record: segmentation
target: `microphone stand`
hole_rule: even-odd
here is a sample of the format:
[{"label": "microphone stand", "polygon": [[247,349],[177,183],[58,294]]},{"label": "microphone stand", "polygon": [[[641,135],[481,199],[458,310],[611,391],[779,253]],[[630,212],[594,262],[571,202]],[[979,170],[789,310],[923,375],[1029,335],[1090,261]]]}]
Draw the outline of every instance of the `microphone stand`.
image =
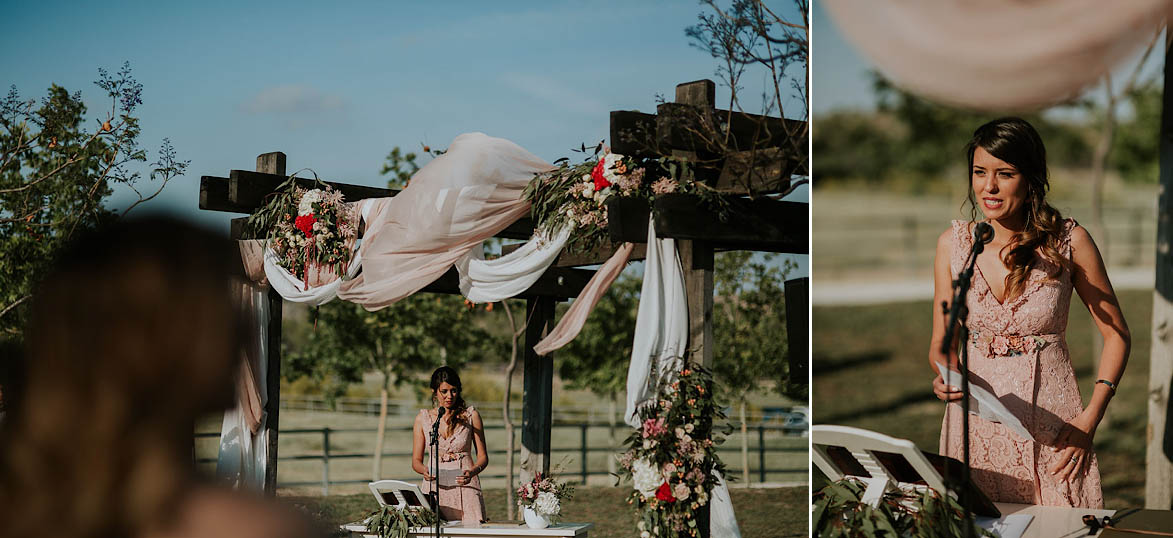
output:
[{"label": "microphone stand", "polygon": [[432,458],[435,464],[433,477],[434,483],[434,514],[436,518],[435,524],[434,537],[439,538],[441,535],[441,515],[439,504],[439,485],[440,463],[438,440],[438,431],[441,419],[445,411],[445,407],[439,406],[436,420],[432,426],[431,439]]},{"label": "microphone stand", "polygon": [[977,257],[983,250],[985,244],[993,239],[993,229],[988,223],[978,223],[975,229],[972,249],[957,279],[952,282],[953,293],[950,305],[942,304],[943,310],[948,315],[945,338],[940,351],[948,357],[950,353],[955,329],[961,343],[960,362],[960,371],[963,396],[962,400],[963,452],[963,480],[959,494],[959,499],[964,515],[964,537],[969,538],[973,536],[974,519],[970,508],[968,491],[970,482],[970,454],[969,423],[970,395],[968,361],[968,343],[969,333],[965,321],[969,314],[964,300],[971,286]]}]

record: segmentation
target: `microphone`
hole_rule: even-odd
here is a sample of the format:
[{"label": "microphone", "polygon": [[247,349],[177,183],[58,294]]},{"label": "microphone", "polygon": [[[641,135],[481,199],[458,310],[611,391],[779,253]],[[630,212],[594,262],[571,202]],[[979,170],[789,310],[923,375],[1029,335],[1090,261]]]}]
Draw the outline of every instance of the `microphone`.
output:
[{"label": "microphone", "polygon": [[445,414],[446,408],[442,406],[438,408],[436,421],[433,425],[433,430],[437,430],[439,425],[442,417]]},{"label": "microphone", "polygon": [[991,225],[986,222],[978,222],[975,228],[974,233],[975,244],[985,244],[991,242],[994,235],[994,231]]}]

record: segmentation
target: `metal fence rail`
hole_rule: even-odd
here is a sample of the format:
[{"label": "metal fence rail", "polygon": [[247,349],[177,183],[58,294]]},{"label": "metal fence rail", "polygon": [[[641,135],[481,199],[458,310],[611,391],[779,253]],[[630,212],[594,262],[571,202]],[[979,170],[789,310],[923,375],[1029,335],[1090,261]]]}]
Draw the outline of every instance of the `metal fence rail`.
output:
[{"label": "metal fence rail", "polygon": [[[321,479],[317,481],[278,482],[277,487],[287,487],[321,485],[322,495],[328,495],[330,486],[335,485],[368,483],[369,479],[345,480],[332,479],[330,473],[330,461],[335,460],[374,459],[373,453],[339,453],[331,451],[331,435],[345,433],[377,433],[376,428],[323,428],[278,430],[280,437],[285,439],[287,435],[321,435],[322,452],[314,453],[279,456],[277,461],[320,461],[322,465]],[[588,442],[588,429],[593,428],[610,428],[610,423],[584,423],[554,424],[553,429],[575,428],[580,430],[579,443],[577,447],[551,447],[551,453],[578,453],[580,465],[576,473],[564,472],[564,476],[576,476],[584,485],[589,476],[609,475],[609,471],[590,469],[587,456],[591,453],[616,453],[621,449],[607,446],[590,446]],[[784,436],[799,436],[806,432],[806,427],[758,424],[746,426],[749,431],[756,431],[756,446],[749,446],[749,451],[757,453],[758,469],[757,474],[760,481],[765,482],[769,473],[805,472],[807,468],[773,469],[766,467],[766,453],[807,452],[806,447],[767,447],[765,441],[766,431],[779,431]],[[412,457],[411,452],[385,452],[381,454],[385,458]],[[388,426],[386,432],[412,432],[412,426]],[[219,438],[219,432],[200,432],[195,434],[196,439]],[[197,458],[196,462],[201,464],[216,463],[217,458]],[[504,474],[482,474],[485,479],[506,479]],[[506,456],[507,450],[488,450],[490,456]],[[505,430],[504,425],[486,425],[485,430]],[[740,449],[731,447],[718,450],[724,453],[740,453]],[[392,477],[397,479],[414,480],[419,477]],[[520,446],[513,454],[520,455]],[[739,428],[741,423],[729,423]],[[621,429],[626,429],[626,425],[616,425]],[[521,429],[515,428],[515,433]]]}]

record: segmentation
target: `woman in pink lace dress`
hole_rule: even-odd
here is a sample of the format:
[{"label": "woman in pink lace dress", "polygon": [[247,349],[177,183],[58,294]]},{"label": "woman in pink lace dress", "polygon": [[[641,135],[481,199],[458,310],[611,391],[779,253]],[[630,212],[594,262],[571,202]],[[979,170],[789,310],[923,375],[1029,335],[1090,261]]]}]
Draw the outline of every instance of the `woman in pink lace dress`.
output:
[{"label": "woman in pink lace dress", "polygon": [[[465,526],[474,526],[486,520],[483,497],[478,474],[487,467],[488,461],[483,425],[480,415],[473,407],[467,407],[461,396],[461,382],[455,370],[444,365],[432,374],[430,384],[437,407],[420,411],[415,420],[413,432],[413,470],[424,476],[421,490],[426,494],[432,494],[439,479],[439,505],[441,517],[448,521],[461,520]],[[435,472],[435,465],[431,449],[431,436],[440,408],[446,410],[439,420],[439,472]],[[475,459],[472,453],[475,444]]]},{"label": "woman in pink lace dress", "polygon": [[[956,221],[940,237],[936,251],[934,317],[930,362],[957,365],[959,342],[954,342],[948,355],[940,353],[947,320],[939,305],[951,300],[951,282],[961,271],[971,248],[978,209],[994,230],[993,239],[978,257],[971,288],[965,299],[969,311],[967,348],[972,382],[988,389],[1022,422],[1034,440],[1018,435],[1002,424],[971,415],[969,432],[973,481],[995,502],[1102,508],[1101,482],[1091,440],[1124,371],[1130,347],[1130,335],[1097,247],[1085,229],[1050,206],[1044,198],[1049,187],[1044,144],[1032,125],[1018,118],[1004,118],[979,126],[967,148],[971,183],[969,201],[974,210],[970,222]],[[1094,390],[1086,408],[1081,399],[1064,337],[1073,288],[1087,306],[1104,341]],[[935,395],[948,403],[942,427],[941,454],[962,458],[961,389],[945,385],[939,374],[933,383]]]}]

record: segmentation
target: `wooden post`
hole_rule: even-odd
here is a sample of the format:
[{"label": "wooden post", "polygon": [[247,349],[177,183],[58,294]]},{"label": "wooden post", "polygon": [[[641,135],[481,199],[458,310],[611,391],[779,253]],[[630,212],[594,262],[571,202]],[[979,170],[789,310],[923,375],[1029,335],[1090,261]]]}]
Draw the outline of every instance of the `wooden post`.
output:
[{"label": "wooden post", "polygon": [[[276,496],[280,392],[281,336],[283,298],[271,287],[268,293],[269,309],[268,325],[266,329],[267,353],[265,416],[265,428],[267,433],[266,464],[264,479],[264,492],[266,496]],[[286,174],[286,154],[279,152],[260,154],[257,158],[257,172],[282,175]]]},{"label": "wooden post", "polygon": [[522,464],[521,481],[527,484],[533,477],[535,472],[549,473],[550,461],[550,445],[552,421],[552,390],[553,368],[552,354],[544,356],[538,355],[533,348],[553,326],[555,301],[553,297],[527,298],[526,317],[529,321],[526,327],[524,357],[522,446],[521,457]]},{"label": "wooden post", "polygon": [[[677,240],[676,245],[683,272],[689,315],[689,334],[688,353],[690,358],[708,369],[713,366],[713,330],[712,319],[714,284],[713,280],[714,258],[713,248],[707,242],[695,240]],[[676,102],[712,110],[715,106],[715,84],[708,79],[676,85]],[[710,534],[710,504],[706,504],[696,511],[698,535],[702,538],[708,538]],[[673,156],[686,160],[697,161],[696,152],[673,151]]]},{"label": "wooden post", "polygon": [[785,281],[785,303],[787,327],[788,347],[789,379],[791,383],[809,384],[809,364],[809,278],[805,277]]},{"label": "wooden post", "polygon": [[1159,145],[1160,192],[1157,212],[1156,279],[1153,297],[1152,336],[1150,364],[1146,466],[1145,508],[1167,510],[1173,507],[1173,430],[1168,422],[1173,402],[1170,397],[1170,389],[1173,382],[1173,223],[1170,219],[1173,212],[1173,127],[1173,70],[1168,61],[1169,42],[1167,37],[1163,100]]}]

